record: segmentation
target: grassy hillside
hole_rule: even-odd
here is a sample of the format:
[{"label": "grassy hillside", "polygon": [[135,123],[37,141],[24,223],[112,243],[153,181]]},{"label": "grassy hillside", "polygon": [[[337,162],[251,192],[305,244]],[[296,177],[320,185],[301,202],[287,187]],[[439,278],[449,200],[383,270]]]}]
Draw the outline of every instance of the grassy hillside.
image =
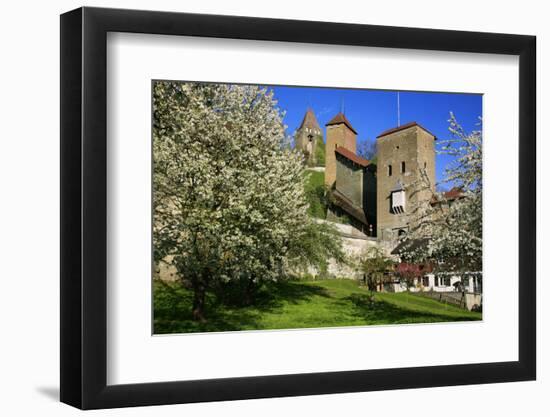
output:
[{"label": "grassy hillside", "polygon": [[315,156],[317,161],[317,165],[320,166],[325,166],[325,144],[322,139],[322,137],[318,137],[317,144],[315,151]]},{"label": "grassy hillside", "polygon": [[312,216],[317,218],[326,219],[327,211],[324,181],[324,172],[313,171],[311,170],[306,170],[305,174],[307,178],[305,186],[306,197],[309,203],[309,208],[308,213]]},{"label": "grassy hillside", "polygon": [[154,284],[154,330],[155,334],[216,331],[280,329],[353,326],[481,320],[481,313],[471,312],[427,298],[410,293],[375,293],[373,300],[368,291],[354,280],[325,280],[321,281],[289,281],[265,284],[256,298],[254,305],[244,306],[237,303],[221,302],[210,296],[207,305],[207,323],[199,323],[191,320],[192,293],[175,283],[165,283],[157,281]]}]

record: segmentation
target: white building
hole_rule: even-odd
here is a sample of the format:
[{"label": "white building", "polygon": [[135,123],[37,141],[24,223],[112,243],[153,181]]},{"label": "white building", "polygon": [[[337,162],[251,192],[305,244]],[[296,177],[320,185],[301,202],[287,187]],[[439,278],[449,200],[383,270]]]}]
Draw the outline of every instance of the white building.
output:
[{"label": "white building", "polygon": [[[482,274],[478,272],[468,272],[460,276],[453,273],[439,273],[435,274],[431,273],[426,275],[420,279],[415,279],[413,285],[408,289],[412,292],[426,291],[441,292],[464,292],[478,294],[482,294]],[[407,291],[407,286],[405,282],[400,282],[398,278],[395,282],[391,283],[390,291],[398,292]]]}]

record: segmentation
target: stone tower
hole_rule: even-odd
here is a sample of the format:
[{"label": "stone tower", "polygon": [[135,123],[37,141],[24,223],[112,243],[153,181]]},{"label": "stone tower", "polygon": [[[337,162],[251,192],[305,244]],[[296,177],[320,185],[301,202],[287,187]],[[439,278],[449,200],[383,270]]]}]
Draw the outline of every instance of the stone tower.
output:
[{"label": "stone tower", "polygon": [[428,190],[413,193],[413,185],[425,169],[431,188],[435,192],[435,136],[414,121],[407,124],[385,131],[377,137],[377,233],[378,239],[385,241],[391,241],[408,232],[410,225],[411,205],[420,199],[432,199],[432,193]]},{"label": "stone tower", "polygon": [[357,133],[343,113],[340,112],[326,124],[327,132],[326,152],[325,173],[325,185],[330,188],[333,186],[336,179],[336,156],[335,151],[337,147],[342,147],[350,151],[354,154],[356,153],[356,139]]},{"label": "stone tower", "polygon": [[316,158],[316,150],[319,142],[323,142],[323,135],[320,127],[312,109],[308,108],[300,126],[295,133],[295,148],[300,150],[303,152],[307,166],[316,166],[318,162]]}]

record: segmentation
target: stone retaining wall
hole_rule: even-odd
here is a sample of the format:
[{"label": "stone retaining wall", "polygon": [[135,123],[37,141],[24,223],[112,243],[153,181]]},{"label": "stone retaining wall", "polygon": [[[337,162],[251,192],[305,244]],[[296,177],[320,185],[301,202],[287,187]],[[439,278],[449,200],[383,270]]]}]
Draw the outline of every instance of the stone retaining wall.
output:
[{"label": "stone retaining wall", "polygon": [[428,297],[436,300],[442,302],[450,304],[469,310],[477,310],[481,308],[482,304],[482,295],[473,293],[451,292],[437,292],[427,291],[425,292],[417,292],[416,294]]}]

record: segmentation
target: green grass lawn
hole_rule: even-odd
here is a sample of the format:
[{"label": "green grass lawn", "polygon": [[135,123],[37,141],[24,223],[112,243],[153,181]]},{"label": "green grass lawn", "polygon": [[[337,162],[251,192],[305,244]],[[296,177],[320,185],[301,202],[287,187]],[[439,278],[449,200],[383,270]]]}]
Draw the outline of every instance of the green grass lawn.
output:
[{"label": "green grass lawn", "polygon": [[194,322],[191,317],[192,292],[175,283],[154,282],[154,334],[221,331],[307,328],[416,323],[425,323],[472,320],[481,320],[481,313],[471,312],[411,293],[375,293],[374,302],[369,301],[369,292],[352,280],[323,280],[321,281],[289,281],[266,284],[258,294],[254,305],[244,307],[234,303],[216,301],[215,297],[209,295],[206,313],[207,321],[203,323]]}]

